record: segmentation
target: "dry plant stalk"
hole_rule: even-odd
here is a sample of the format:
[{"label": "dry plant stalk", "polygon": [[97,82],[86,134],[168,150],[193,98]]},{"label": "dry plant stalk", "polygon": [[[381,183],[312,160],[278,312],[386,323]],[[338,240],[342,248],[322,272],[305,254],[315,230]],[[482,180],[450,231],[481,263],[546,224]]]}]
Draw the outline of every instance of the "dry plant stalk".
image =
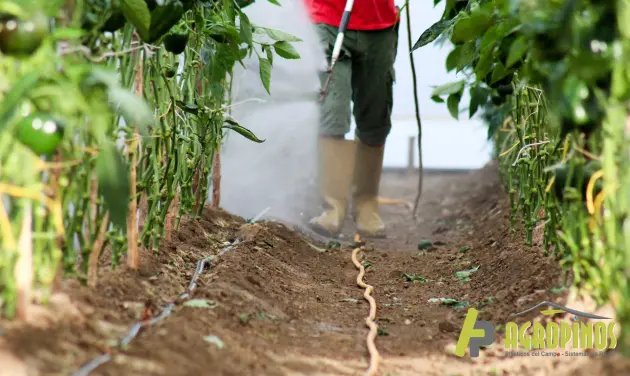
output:
[{"label": "dry plant stalk", "polygon": [[145,191],[143,191],[141,195],[140,201],[138,206],[139,212],[138,227],[139,229],[144,228],[144,227],[148,213],[148,203],[147,196]]},{"label": "dry plant stalk", "polygon": [[26,321],[28,318],[28,309],[32,292],[33,278],[34,274],[33,267],[33,250],[32,227],[32,213],[30,200],[26,200],[25,204],[20,236],[18,242],[19,258],[16,264],[15,271],[15,276],[17,287],[17,316],[19,320]]},{"label": "dry plant stalk", "polygon": [[[96,175],[92,175],[90,182],[89,195],[89,218],[86,216],[83,221],[81,234],[83,238],[82,240],[84,247],[91,242],[90,235],[96,232],[96,223],[98,215],[98,181]],[[85,259],[82,259],[80,264],[84,265],[89,261]],[[80,271],[81,265],[77,265],[77,267]]]},{"label": "dry plant stalk", "polygon": [[213,157],[212,178],[212,208],[219,208],[220,203],[221,189],[221,166],[220,155],[221,145],[218,145]]},{"label": "dry plant stalk", "polygon": [[178,189],[174,198],[171,202],[166,216],[164,225],[165,229],[165,239],[170,242],[172,239],[172,235],[174,227],[174,222],[180,207],[180,193],[179,189]]},{"label": "dry plant stalk", "polygon": [[201,173],[201,168],[197,167],[194,174],[192,183],[192,187],[195,197],[195,203],[193,209],[194,213],[198,212],[199,206],[201,203],[201,192],[202,190],[199,184],[201,177],[200,179]]},{"label": "dry plant stalk", "polygon": [[[130,174],[130,197],[128,219],[127,217],[128,242],[127,263],[128,267],[134,270],[138,270],[139,266],[138,233],[137,208],[138,208],[136,195],[137,175],[137,152],[139,144],[139,133],[135,127],[133,141],[129,144],[130,165],[131,169]],[[135,70],[134,87],[134,93],[139,96],[143,97],[143,89],[144,85],[143,76],[143,55],[141,51],[137,55],[137,61]]]},{"label": "dry plant stalk", "polygon": [[98,213],[98,202],[97,204],[98,196],[98,180],[96,174],[94,174],[91,179],[90,192],[89,194],[90,196],[91,223],[90,233],[94,233],[96,230],[96,224]]},{"label": "dry plant stalk", "polygon": [[101,224],[97,237],[95,241],[93,250],[90,255],[89,259],[88,272],[88,286],[92,287],[96,287],[98,280],[98,265],[100,256],[102,252],[105,239],[106,232],[109,225],[109,212],[107,212],[104,217]]},{"label": "dry plant stalk", "polygon": [[[55,167],[52,172],[51,184],[52,190],[52,194],[53,198],[58,197],[59,192],[59,188],[58,184],[61,173],[61,167]],[[52,286],[52,291],[57,291],[60,289],[64,271],[62,263],[59,263],[53,279]],[[63,235],[57,235],[57,245],[59,249],[63,249],[65,241]],[[62,164],[61,152],[57,151],[53,159],[56,165],[59,166]]]}]

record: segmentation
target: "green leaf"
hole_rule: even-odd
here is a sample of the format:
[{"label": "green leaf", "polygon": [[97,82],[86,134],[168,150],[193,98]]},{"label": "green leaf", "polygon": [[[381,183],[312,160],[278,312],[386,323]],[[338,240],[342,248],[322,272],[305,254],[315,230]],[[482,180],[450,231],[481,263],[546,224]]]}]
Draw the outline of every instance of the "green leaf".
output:
[{"label": "green leaf", "polygon": [[486,88],[479,85],[472,85],[469,92],[471,99],[470,98],[469,114],[469,118],[472,118],[475,114],[480,106],[482,106],[487,103],[488,97],[491,91]]},{"label": "green leaf", "polygon": [[299,59],[300,57],[299,53],[296,50],[293,45],[288,42],[284,41],[280,41],[275,43],[274,43],[273,47],[276,53],[280,56],[286,59]]},{"label": "green leaf", "polygon": [[82,37],[88,33],[82,29],[64,28],[54,29],[52,36],[54,40],[59,41],[57,40],[74,39],[78,39]]},{"label": "green leaf", "polygon": [[217,346],[218,349],[223,349],[224,347],[224,342],[218,337],[214,335],[210,335],[212,336],[204,336],[203,338],[204,340]]},{"label": "green leaf", "polygon": [[413,282],[424,283],[431,281],[419,275],[415,274],[407,274],[405,273],[401,276],[409,282]]},{"label": "green leaf", "polygon": [[626,64],[614,64],[612,71],[612,81],[611,92],[614,97],[619,98],[623,100],[627,100],[629,96],[630,88],[630,72]]},{"label": "green leaf", "polygon": [[300,42],[303,41],[299,38],[295,36],[285,32],[276,29],[268,28],[263,28],[261,27],[266,33],[268,36],[274,40],[278,41],[295,42]]},{"label": "green leaf", "polygon": [[440,20],[424,31],[419,38],[412,47],[411,52],[432,42],[436,39],[452,24],[452,20]]},{"label": "green leaf", "polygon": [[478,80],[483,80],[486,76],[492,67],[493,59],[492,51],[485,50],[487,51],[480,53],[479,61],[475,67],[474,72]]},{"label": "green leaf", "polygon": [[177,100],[176,102],[177,106],[183,110],[184,111],[193,115],[198,115],[199,113],[199,107],[193,104],[186,104],[185,102]]},{"label": "green leaf", "polygon": [[487,140],[491,140],[495,133],[500,128],[504,121],[511,111],[512,107],[508,102],[491,113],[488,120],[488,127]]},{"label": "green leaf", "polygon": [[272,66],[274,61],[274,59],[273,61],[274,55],[271,46],[267,45],[263,45],[263,49],[266,54],[267,58],[269,61]]},{"label": "green leaf", "polygon": [[282,6],[281,5],[277,0],[268,0],[268,2],[278,6]]},{"label": "green leaf", "polygon": [[211,300],[199,299],[193,299],[185,302],[183,305],[188,307],[203,308],[213,309],[217,307],[218,305],[215,301]]},{"label": "green leaf", "polygon": [[432,247],[433,247],[433,243],[430,241],[425,239],[421,241],[420,242],[418,245],[418,250],[426,250]]},{"label": "green leaf", "polygon": [[239,34],[243,42],[247,43],[247,45],[252,46],[253,44],[252,26],[250,21],[246,14],[240,11],[239,15],[240,21],[239,30]]},{"label": "green leaf", "polygon": [[459,112],[459,104],[461,100],[462,96],[462,92],[460,92],[449,95],[447,99],[447,106],[450,113],[454,118],[458,120]]},{"label": "green leaf", "polygon": [[449,72],[457,68],[459,64],[460,56],[462,51],[462,47],[461,45],[457,45],[449,54],[447,57],[446,62],[446,68],[447,72]]},{"label": "green leaf", "polygon": [[470,269],[456,272],[455,275],[456,278],[459,279],[467,278],[472,274],[476,272],[481,267],[477,266]]},{"label": "green leaf", "polygon": [[433,92],[431,93],[431,97],[440,97],[444,95],[449,95],[462,92],[465,86],[465,80],[461,80],[453,82],[447,83],[434,88]]},{"label": "green leaf", "polygon": [[142,39],[148,39],[150,35],[149,33],[151,24],[151,14],[146,2],[143,0],[121,0],[121,5],[120,3],[121,10],[128,22],[130,22],[136,29]]},{"label": "green leaf", "polygon": [[0,4],[0,13],[5,14],[11,15],[20,18],[27,16],[23,8],[19,5],[14,2],[8,1],[1,1]]},{"label": "green leaf", "polygon": [[492,85],[493,84],[505,77],[510,73],[501,62],[497,62],[492,72],[491,81]]},{"label": "green leaf", "polygon": [[247,129],[248,128],[243,127],[233,120],[227,119],[224,121],[230,125],[224,125],[223,128],[230,129],[235,131],[246,138],[257,143],[262,143],[266,140],[260,140],[254,133]]},{"label": "green leaf", "polygon": [[630,1],[625,0],[617,2],[617,23],[620,33],[625,40],[630,39]]},{"label": "green leaf", "polygon": [[464,43],[469,41],[473,41],[484,34],[488,28],[491,20],[491,13],[484,11],[478,11],[473,13],[469,16],[458,19],[453,28],[451,36],[451,42],[456,43]]},{"label": "green leaf", "polygon": [[154,118],[147,104],[144,100],[127,89],[120,87],[109,88],[109,98],[110,104],[114,110],[121,114],[129,126],[137,126],[140,134],[145,137],[148,136],[148,128],[152,126],[154,121]]},{"label": "green leaf", "polygon": [[444,103],[444,101],[441,97],[437,96],[431,96],[431,99],[436,103]]},{"label": "green leaf", "polygon": [[469,304],[469,303],[465,301],[461,302],[455,299],[451,298],[431,298],[426,302],[431,303],[439,303],[442,305],[450,306],[454,308],[464,308],[470,305]]},{"label": "green leaf", "polygon": [[20,77],[18,81],[13,86],[10,91],[6,94],[2,100],[0,108],[0,132],[7,124],[8,119],[12,116],[15,110],[20,104],[21,101],[26,97],[27,93],[33,89],[38,82],[40,77],[38,72],[34,71]]},{"label": "green leaf", "polygon": [[242,324],[246,324],[248,323],[250,319],[250,315],[248,314],[240,314],[239,317],[239,319]]},{"label": "green leaf", "polygon": [[516,63],[521,60],[526,53],[528,49],[527,42],[525,38],[521,36],[516,39],[511,45],[506,64],[508,68]]},{"label": "green leaf", "polygon": [[272,64],[270,60],[263,58],[259,56],[259,72],[261,80],[266,91],[270,94],[271,72]]},{"label": "green leaf", "polygon": [[100,151],[96,160],[96,171],[98,179],[98,187],[99,193],[103,196],[105,207],[109,210],[111,222],[125,233],[128,230],[126,225],[127,221],[128,207],[130,199],[130,181],[128,168],[124,159],[114,144],[110,142],[106,142],[101,145]]},{"label": "green leaf", "polygon": [[457,72],[462,70],[471,64],[475,57],[475,51],[476,49],[474,40],[461,46],[458,60],[457,65]]}]

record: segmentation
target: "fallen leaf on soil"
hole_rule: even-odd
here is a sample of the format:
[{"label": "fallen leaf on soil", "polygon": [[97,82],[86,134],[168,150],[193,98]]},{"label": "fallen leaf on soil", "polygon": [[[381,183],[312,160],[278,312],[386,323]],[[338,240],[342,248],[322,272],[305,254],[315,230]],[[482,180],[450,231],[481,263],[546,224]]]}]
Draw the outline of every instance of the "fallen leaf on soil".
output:
[{"label": "fallen leaf on soil", "polygon": [[449,298],[431,298],[426,302],[431,303],[438,303],[438,302],[443,305],[450,306],[456,308],[464,308],[470,305],[469,304],[469,303],[465,301],[461,302],[455,299]]},{"label": "fallen leaf on soil", "polygon": [[322,248],[318,247],[317,247],[314,245],[308,242],[306,243],[313,249],[318,252],[327,252],[327,249]]},{"label": "fallen leaf on soil", "polygon": [[198,299],[194,299],[184,302],[184,306],[199,308],[206,308],[213,309],[217,307],[217,303],[216,302],[212,300]]},{"label": "fallen leaf on soil", "polygon": [[220,349],[224,348],[224,344],[222,340],[217,337],[218,336],[210,335],[212,336],[207,336],[203,337],[204,340],[208,342],[216,345],[218,349]]},{"label": "fallen leaf on soil", "polygon": [[351,302],[358,303],[359,301],[358,299],[352,298],[345,298],[341,301]]},{"label": "fallen leaf on soil", "polygon": [[470,275],[475,272],[479,269],[479,265],[470,269],[456,272],[455,274],[455,278],[461,282],[459,283],[464,283],[470,281]]},{"label": "fallen leaf on soil", "polygon": [[247,324],[249,322],[250,316],[249,314],[242,314],[240,315],[239,316],[239,320],[240,320],[242,324]]},{"label": "fallen leaf on soil", "polygon": [[415,274],[408,274],[404,273],[402,276],[408,281],[410,282],[414,282],[425,283],[431,281],[423,277],[419,275]]},{"label": "fallen leaf on soil", "polygon": [[427,250],[433,247],[433,243],[431,241],[427,240],[422,240],[418,245],[418,250]]}]

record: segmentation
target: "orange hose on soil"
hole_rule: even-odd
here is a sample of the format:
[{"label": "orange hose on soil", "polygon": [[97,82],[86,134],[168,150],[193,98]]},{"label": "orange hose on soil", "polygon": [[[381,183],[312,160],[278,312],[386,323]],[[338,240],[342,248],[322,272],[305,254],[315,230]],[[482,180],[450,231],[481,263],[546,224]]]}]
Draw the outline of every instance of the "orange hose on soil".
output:
[{"label": "orange hose on soil", "polygon": [[366,372],[366,376],[373,376],[377,374],[379,364],[381,359],[378,351],[375,345],[375,339],[378,333],[378,328],[374,321],[376,317],[376,301],[371,295],[374,289],[373,286],[365,284],[363,281],[365,270],[364,266],[358,261],[357,255],[364,247],[356,247],[352,253],[352,261],[359,271],[356,281],[360,287],[365,289],[364,298],[369,302],[370,306],[369,316],[367,317],[365,321],[370,330],[367,337],[367,345],[370,356],[370,361],[368,370]]}]

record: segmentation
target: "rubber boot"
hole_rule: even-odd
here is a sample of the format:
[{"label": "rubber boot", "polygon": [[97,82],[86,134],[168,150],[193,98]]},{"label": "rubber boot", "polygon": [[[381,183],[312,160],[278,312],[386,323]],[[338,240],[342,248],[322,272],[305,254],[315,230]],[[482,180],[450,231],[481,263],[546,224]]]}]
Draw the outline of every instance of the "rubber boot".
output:
[{"label": "rubber boot", "polygon": [[315,231],[323,235],[335,237],[340,233],[347,211],[347,204],[351,189],[356,149],[354,141],[337,138],[322,137],[319,141],[319,178],[321,195],[324,202],[327,207],[323,213],[317,217],[313,218],[309,221],[310,227]]},{"label": "rubber boot", "polygon": [[381,238],[386,236],[385,229],[385,225],[379,214],[379,206],[378,202],[379,186],[381,176],[384,153],[384,146],[369,146],[357,140],[356,155],[356,164],[354,178],[353,214],[359,236]]}]

